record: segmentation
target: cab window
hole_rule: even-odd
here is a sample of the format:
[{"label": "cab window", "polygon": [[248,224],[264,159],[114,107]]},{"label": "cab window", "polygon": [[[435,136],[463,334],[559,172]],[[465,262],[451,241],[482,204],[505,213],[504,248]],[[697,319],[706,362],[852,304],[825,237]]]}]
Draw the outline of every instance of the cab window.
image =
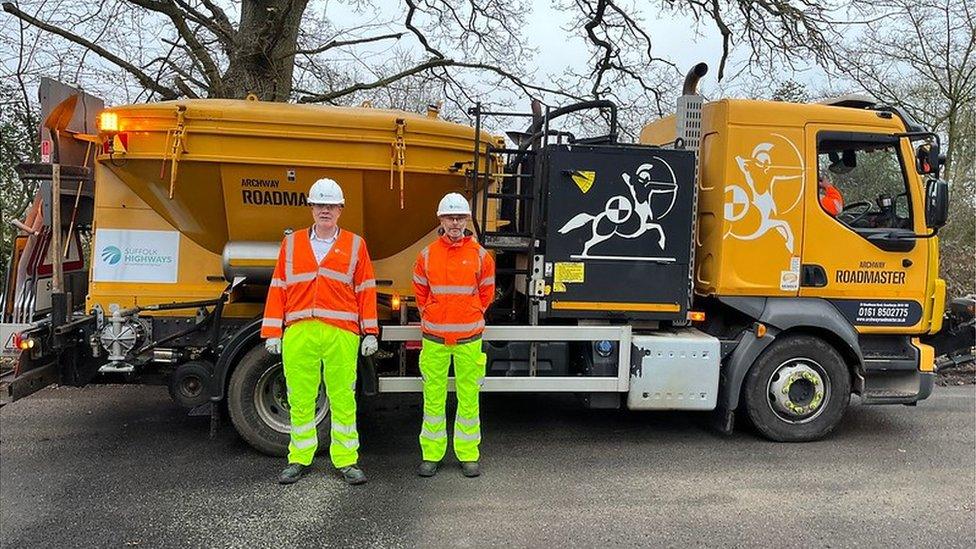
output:
[{"label": "cab window", "polygon": [[903,168],[898,138],[888,136],[848,132],[821,132],[818,136],[817,151],[818,155],[817,182],[821,208],[851,229],[860,233],[873,233],[877,229],[912,229],[912,214],[908,183]]}]

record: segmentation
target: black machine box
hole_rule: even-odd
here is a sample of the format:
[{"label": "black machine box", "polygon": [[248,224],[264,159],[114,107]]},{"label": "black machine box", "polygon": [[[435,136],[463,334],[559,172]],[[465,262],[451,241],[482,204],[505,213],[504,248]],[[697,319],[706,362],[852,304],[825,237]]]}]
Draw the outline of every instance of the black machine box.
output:
[{"label": "black machine box", "polygon": [[541,209],[536,234],[543,237],[545,289],[544,305],[540,309],[540,317],[612,319],[681,320],[686,318],[690,297],[690,262],[692,249],[695,155],[691,151],[618,144],[601,146],[554,145],[544,148],[539,158]]}]

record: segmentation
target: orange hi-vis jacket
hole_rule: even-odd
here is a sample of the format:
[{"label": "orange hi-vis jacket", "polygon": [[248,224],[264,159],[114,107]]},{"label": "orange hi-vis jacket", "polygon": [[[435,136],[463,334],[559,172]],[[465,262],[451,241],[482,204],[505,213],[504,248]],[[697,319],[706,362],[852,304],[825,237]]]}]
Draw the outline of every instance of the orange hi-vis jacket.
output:
[{"label": "orange hi-vis jacket", "polygon": [[443,235],[420,252],[414,267],[413,282],[416,299],[421,315],[421,328],[426,338],[450,345],[472,341],[480,337],[485,325],[484,314],[494,297],[495,279],[494,258],[469,235],[455,242]]},{"label": "orange hi-vis jacket", "polygon": [[820,202],[822,206],[831,216],[836,217],[843,209],[844,205],[843,198],[839,190],[834,186],[829,184],[822,188],[824,194],[820,198]]},{"label": "orange hi-vis jacket", "polygon": [[316,261],[310,240],[310,227],[287,235],[283,240],[267,297],[261,331],[262,338],[281,338],[284,327],[302,320],[313,318],[357,334],[378,334],[376,287],[373,269],[364,240],[358,235],[346,230],[340,230],[335,241],[320,265]]}]

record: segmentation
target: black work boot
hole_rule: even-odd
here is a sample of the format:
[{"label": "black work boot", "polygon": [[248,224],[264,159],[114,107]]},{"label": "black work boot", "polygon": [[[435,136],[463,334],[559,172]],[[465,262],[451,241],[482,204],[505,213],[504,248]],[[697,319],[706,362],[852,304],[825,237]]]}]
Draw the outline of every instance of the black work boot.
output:
[{"label": "black work boot", "polygon": [[304,465],[296,463],[290,463],[281,473],[278,480],[279,484],[291,484],[297,482],[302,476],[306,467]]},{"label": "black work boot", "polygon": [[480,469],[479,464],[476,460],[472,462],[461,462],[462,474],[466,477],[472,478],[480,476]]},{"label": "black work boot", "polygon": [[440,464],[439,462],[424,460],[418,468],[418,475],[422,477],[431,477],[435,475],[437,471]]},{"label": "black work boot", "polygon": [[359,485],[367,482],[367,478],[361,469],[355,464],[349,466],[340,468],[339,471],[342,475],[344,481],[351,485]]}]

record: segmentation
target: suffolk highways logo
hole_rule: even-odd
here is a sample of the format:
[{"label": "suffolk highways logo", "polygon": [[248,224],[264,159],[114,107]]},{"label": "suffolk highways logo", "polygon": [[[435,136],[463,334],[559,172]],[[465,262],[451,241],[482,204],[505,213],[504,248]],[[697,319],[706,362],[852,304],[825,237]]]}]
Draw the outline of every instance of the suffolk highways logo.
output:
[{"label": "suffolk highways logo", "polygon": [[110,265],[114,265],[118,263],[122,258],[122,251],[118,247],[114,246],[106,246],[102,251],[101,255],[102,259]]}]

